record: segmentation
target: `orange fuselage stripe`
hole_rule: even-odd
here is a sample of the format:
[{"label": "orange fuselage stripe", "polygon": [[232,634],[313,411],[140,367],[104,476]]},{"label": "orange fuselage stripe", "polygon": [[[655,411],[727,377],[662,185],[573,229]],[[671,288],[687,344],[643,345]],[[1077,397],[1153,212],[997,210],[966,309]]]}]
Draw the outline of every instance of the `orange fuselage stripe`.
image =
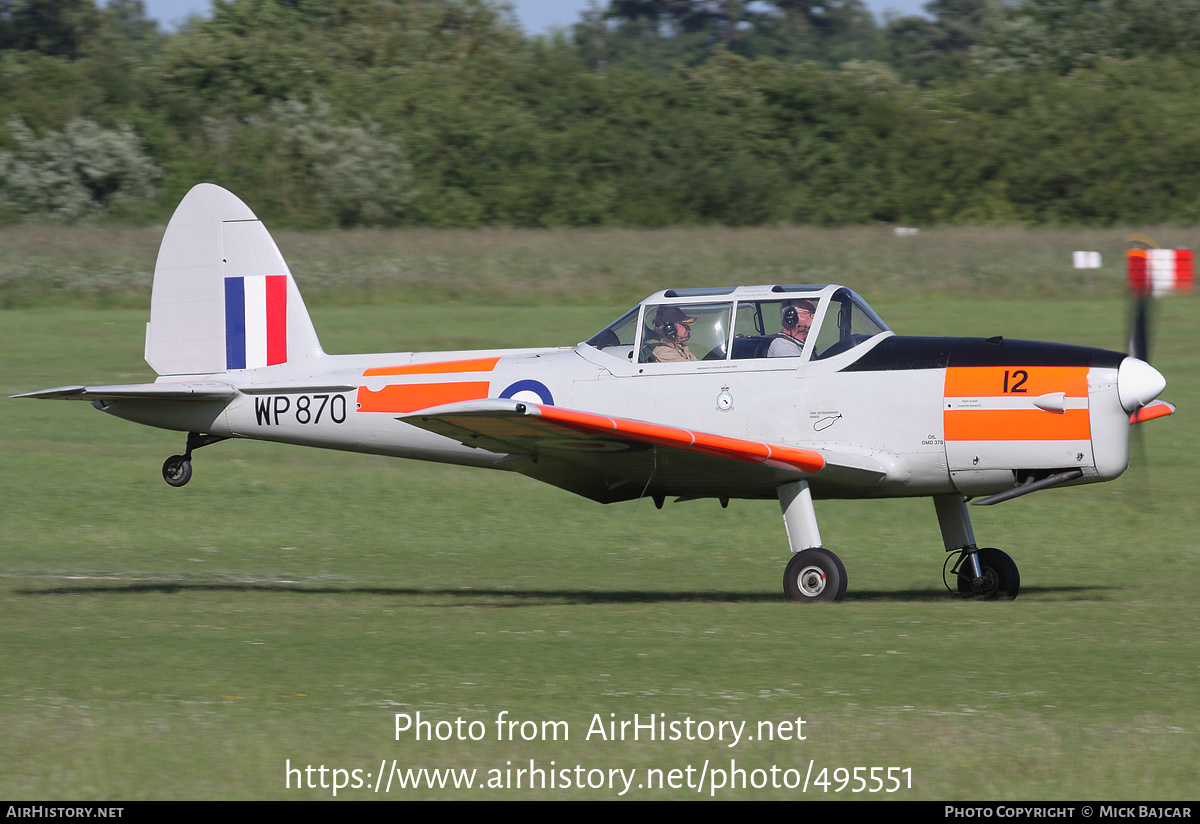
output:
[{"label": "orange fuselage stripe", "polygon": [[482,358],[414,364],[400,366],[371,368],[364,371],[364,377],[426,374],[476,372],[491,372],[500,358],[496,357]]},{"label": "orange fuselage stripe", "polygon": [[1091,437],[1088,409],[1069,409],[1062,413],[1052,413],[1037,408],[1014,410],[947,410],[944,414],[944,436],[946,441],[1024,441],[1087,440]]},{"label": "orange fuselage stripe", "polygon": [[360,387],[357,394],[358,412],[409,413],[436,406],[470,400],[482,399],[488,397],[489,381],[465,382],[450,383],[429,383],[389,385],[378,391],[372,391],[366,387]]},{"label": "orange fuselage stripe", "polygon": [[1007,367],[952,367],[947,369],[945,383],[945,398],[970,397],[1023,397],[1034,398],[1047,393],[1064,392],[1067,397],[1088,397],[1088,367],[1045,367],[1039,366]]},{"label": "orange fuselage stripe", "polygon": [[1039,396],[1062,392],[1065,398],[1088,398],[1088,367],[1034,366],[990,366],[986,367],[953,367],[946,369],[945,398],[977,401],[980,408],[952,408],[944,411],[944,436],[946,441],[1027,441],[1088,440],[1090,436],[1090,421],[1087,408],[1052,412],[1036,408],[1009,409],[987,408],[999,400],[1033,403]]}]

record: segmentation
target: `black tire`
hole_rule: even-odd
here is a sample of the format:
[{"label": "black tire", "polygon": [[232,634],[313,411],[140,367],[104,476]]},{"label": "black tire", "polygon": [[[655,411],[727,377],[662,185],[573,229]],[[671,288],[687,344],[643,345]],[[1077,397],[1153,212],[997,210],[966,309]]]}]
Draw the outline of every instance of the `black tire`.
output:
[{"label": "black tire", "polygon": [[840,601],[846,592],[847,578],[845,567],[835,554],[823,548],[812,548],[796,553],[787,565],[784,577],[784,591],[789,600],[803,603],[820,601],[833,602]]},{"label": "black tire", "polygon": [[969,575],[965,575],[967,564],[965,560],[959,568],[958,589],[961,596],[985,600],[1013,600],[1020,590],[1020,575],[1016,564],[1005,552],[994,548],[982,548],[977,551],[983,578],[980,586],[976,586]]},{"label": "black tire", "polygon": [[163,464],[162,473],[164,480],[173,487],[181,487],[189,482],[192,475],[192,468],[190,460],[181,455],[175,455],[168,458]]}]

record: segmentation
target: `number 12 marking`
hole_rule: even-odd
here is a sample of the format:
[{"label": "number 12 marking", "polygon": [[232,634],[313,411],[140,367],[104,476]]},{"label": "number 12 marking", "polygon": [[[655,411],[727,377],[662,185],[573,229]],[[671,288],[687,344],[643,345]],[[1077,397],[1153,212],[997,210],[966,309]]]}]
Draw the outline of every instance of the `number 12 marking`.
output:
[{"label": "number 12 marking", "polygon": [[1020,393],[1026,393],[1028,390],[1020,388],[1028,379],[1028,373],[1024,370],[1016,370],[1011,372],[1011,378],[1017,381],[1010,386],[1010,371],[1005,369],[1004,376],[1003,394]]}]

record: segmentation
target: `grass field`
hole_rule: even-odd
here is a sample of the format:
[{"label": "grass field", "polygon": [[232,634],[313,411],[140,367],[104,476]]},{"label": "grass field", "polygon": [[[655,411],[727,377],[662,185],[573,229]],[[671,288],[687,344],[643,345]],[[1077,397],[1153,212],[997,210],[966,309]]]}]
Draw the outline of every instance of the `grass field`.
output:
[{"label": "grass field", "polygon": [[[1200,554],[1196,547],[1200,387],[1196,300],[1162,301],[1154,357],[1180,414],[1144,426],[1141,462],[1116,483],[1042,493],[972,513],[980,541],[1007,550],[1021,566],[1022,595],[1012,603],[969,603],[950,597],[941,584],[942,547],[930,501],[817,502],[823,535],[849,568],[849,594],[838,606],[800,606],[784,601],[780,583],[787,552],[777,504],[765,502],[600,505],[506,474],[248,442],[227,442],[200,451],[190,486],[172,490],[158,477],[162,459],[182,448],[182,435],[133,426],[76,403],[0,400],[0,485],[6,524],[0,575],[0,797],[50,799],[331,798],[333,789],[287,789],[286,766],[339,769],[373,784],[381,767],[476,769],[476,789],[391,789],[390,798],[618,798],[608,784],[609,769],[640,770],[625,798],[706,798],[717,769],[767,787],[716,790],[718,798],[1059,799],[1195,799],[1200,756]],[[325,348],[331,352],[573,343],[600,328],[632,302],[538,304],[526,290],[523,306],[309,303]],[[141,358],[145,311],[68,302],[0,311],[3,395],[75,382],[120,383],[152,378]],[[1037,299],[1027,284],[970,299],[914,284],[864,293],[896,331],[915,334],[999,334],[1123,348],[1125,307],[1111,286]],[[594,721],[632,721],[635,714],[668,722],[745,722],[743,740],[617,740],[586,736]],[[481,722],[482,741],[426,741],[395,730],[396,713],[432,722]],[[900,792],[853,793],[834,768],[910,768]],[[504,789],[532,759],[537,769],[604,782],[604,788]],[[499,740],[496,719],[504,712],[541,738],[543,722],[566,721],[567,740]],[[800,718],[804,740],[759,740],[759,722],[781,725]],[[640,788],[652,770],[680,770],[678,788]],[[818,777],[824,767],[832,788],[772,789],[771,783]],[[340,789],[337,798],[384,798],[365,787]],[[706,763],[710,784],[692,788]]]},{"label": "grass field", "polygon": [[[607,229],[359,230],[273,233],[309,303],[329,305],[460,302],[523,305],[632,304],[656,289],[734,284],[843,282],[873,300],[924,297],[1122,297],[1123,258],[1130,229],[932,227],[913,237],[897,237],[890,225],[832,228],[783,226],[754,228],[686,227],[655,230]],[[147,307],[161,228],[16,227],[0,227],[0,309],[44,306]],[[1193,231],[1176,227],[1140,228],[1165,248],[1195,246]],[[1076,249],[1102,252],[1104,270],[1074,270],[1071,253]]]}]

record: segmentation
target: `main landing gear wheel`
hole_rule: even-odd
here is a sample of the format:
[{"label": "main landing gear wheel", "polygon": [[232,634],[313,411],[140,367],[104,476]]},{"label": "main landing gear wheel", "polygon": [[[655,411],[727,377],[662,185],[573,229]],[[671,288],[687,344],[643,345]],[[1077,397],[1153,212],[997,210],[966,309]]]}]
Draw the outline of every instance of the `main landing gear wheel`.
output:
[{"label": "main landing gear wheel", "polygon": [[983,574],[979,581],[975,581],[965,573],[968,564],[965,559],[959,564],[958,585],[959,594],[964,597],[986,600],[1012,600],[1017,596],[1020,586],[1020,575],[1016,564],[1005,552],[994,548],[982,548],[978,550],[979,563]]},{"label": "main landing gear wheel", "polygon": [[787,565],[784,577],[784,592],[791,601],[806,602],[826,601],[831,602],[840,601],[844,596],[847,585],[847,575],[844,565],[835,554],[822,548],[811,548],[795,554]]},{"label": "main landing gear wheel", "polygon": [[165,482],[174,487],[181,487],[189,482],[192,475],[192,468],[191,461],[184,456],[174,455],[165,460],[162,469],[162,474]]}]

